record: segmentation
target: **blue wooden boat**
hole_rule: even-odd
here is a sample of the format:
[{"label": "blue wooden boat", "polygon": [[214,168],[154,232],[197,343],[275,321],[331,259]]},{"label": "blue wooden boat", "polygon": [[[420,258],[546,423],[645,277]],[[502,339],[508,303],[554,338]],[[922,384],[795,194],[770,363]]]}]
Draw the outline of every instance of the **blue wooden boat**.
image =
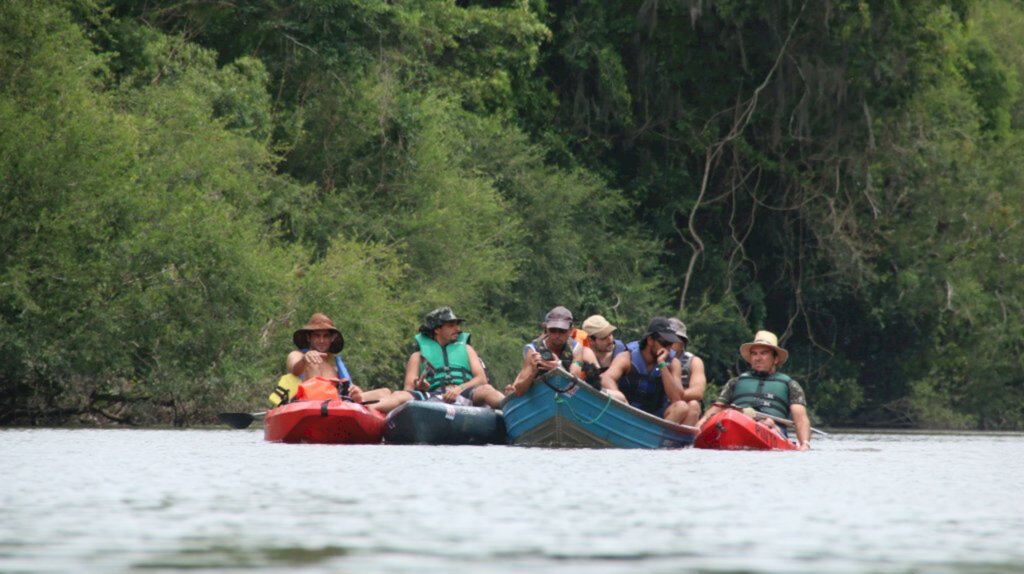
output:
[{"label": "blue wooden boat", "polygon": [[502,404],[508,442],[513,445],[559,448],[677,448],[691,445],[699,431],[696,427],[676,424],[616,401],[560,368],[538,377],[528,392],[521,397],[508,396]]},{"label": "blue wooden boat", "polygon": [[464,445],[505,444],[506,440],[502,412],[487,407],[465,406],[457,406],[439,401],[409,401],[388,414],[384,427],[384,441],[393,444]]}]

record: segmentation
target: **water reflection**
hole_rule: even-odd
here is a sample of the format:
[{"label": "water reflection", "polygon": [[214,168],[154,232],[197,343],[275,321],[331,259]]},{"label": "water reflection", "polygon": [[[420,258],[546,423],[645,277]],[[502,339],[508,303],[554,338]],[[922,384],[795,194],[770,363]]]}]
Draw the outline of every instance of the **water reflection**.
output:
[{"label": "water reflection", "polygon": [[544,450],[501,447],[332,446],[267,444],[258,430],[0,430],[0,457],[4,486],[0,498],[0,572],[162,572],[166,571],[439,572],[1017,572],[1024,570],[1024,498],[1015,480],[1024,473],[1024,435],[940,435],[836,434],[831,440],[817,439],[812,453],[681,451]]}]

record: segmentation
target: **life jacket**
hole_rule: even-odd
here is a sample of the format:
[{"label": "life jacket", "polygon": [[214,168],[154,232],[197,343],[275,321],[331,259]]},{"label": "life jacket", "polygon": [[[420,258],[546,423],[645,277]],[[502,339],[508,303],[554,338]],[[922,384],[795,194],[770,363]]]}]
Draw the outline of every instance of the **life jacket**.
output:
[{"label": "life jacket", "polygon": [[[562,366],[566,371],[570,370],[574,355],[575,350],[579,344],[575,339],[569,338],[563,346],[558,356]],[[542,359],[546,361],[552,360],[555,356],[548,348],[545,343],[546,336],[542,335],[527,345],[527,348],[532,348],[541,355]]]},{"label": "life jacket", "polygon": [[694,355],[691,353],[684,351],[682,355],[679,358],[682,364],[681,381],[683,389],[688,389],[690,384],[691,366]]},{"label": "life jacket", "polygon": [[431,337],[421,332],[416,334],[415,340],[423,360],[420,365],[420,374],[426,373],[426,379],[430,384],[430,390],[449,385],[459,385],[470,380],[473,376],[471,371],[467,347],[470,337],[470,333],[460,333],[456,340],[442,348],[438,342]]},{"label": "life jacket", "polygon": [[760,412],[784,418],[789,417],[789,387],[790,377],[781,373],[775,373],[768,375],[760,375],[751,371],[741,374],[738,378],[732,394],[732,404],[740,408],[751,407]]},{"label": "life jacket", "polygon": [[613,350],[611,354],[611,361],[609,361],[609,365],[605,367],[599,367],[598,372],[600,374],[602,374],[610,368],[612,362],[616,356],[623,352],[627,351],[627,345],[618,339],[614,339],[614,343]]},{"label": "life jacket", "polygon": [[[292,401],[298,401],[309,400],[313,401],[336,400],[340,398],[339,391],[339,385],[337,381],[332,380],[317,376],[303,382],[299,385]],[[346,393],[348,381],[345,381],[345,387]]]},{"label": "life jacket", "polygon": [[[669,403],[661,377],[661,369],[656,365],[649,373],[638,341],[632,341],[626,345],[626,350],[630,353],[632,366],[629,372],[623,375],[618,383],[619,389],[625,396],[630,405],[649,413],[660,415],[664,408]],[[669,362],[674,358],[674,351],[670,351]]]},{"label": "life jacket", "polygon": [[[305,378],[304,374],[300,377],[289,373],[282,376],[274,390],[268,397],[269,402],[274,406],[278,406],[294,400],[299,386]],[[336,368],[339,380],[351,382],[351,378],[344,363],[339,354],[328,355],[334,357]],[[305,348],[299,350],[304,353],[309,350]]]}]

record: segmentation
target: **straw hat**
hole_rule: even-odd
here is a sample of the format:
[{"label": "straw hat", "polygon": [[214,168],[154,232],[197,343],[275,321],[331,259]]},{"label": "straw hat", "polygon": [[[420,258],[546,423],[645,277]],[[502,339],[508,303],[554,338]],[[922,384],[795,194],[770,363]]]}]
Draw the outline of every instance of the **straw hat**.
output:
[{"label": "straw hat", "polygon": [[740,353],[744,360],[750,363],[750,351],[753,346],[765,346],[771,348],[776,352],[778,359],[777,366],[780,366],[786,362],[788,358],[788,351],[778,346],[778,341],[777,337],[774,333],[762,330],[756,333],[752,342],[742,344],[740,347]]},{"label": "straw hat", "polygon": [[308,336],[311,331],[317,331],[324,330],[333,332],[337,335],[327,352],[337,354],[344,348],[344,339],[341,333],[335,326],[329,317],[321,313],[315,313],[310,318],[306,325],[294,332],[293,337],[293,341],[297,348],[302,349],[306,349],[310,348]]}]

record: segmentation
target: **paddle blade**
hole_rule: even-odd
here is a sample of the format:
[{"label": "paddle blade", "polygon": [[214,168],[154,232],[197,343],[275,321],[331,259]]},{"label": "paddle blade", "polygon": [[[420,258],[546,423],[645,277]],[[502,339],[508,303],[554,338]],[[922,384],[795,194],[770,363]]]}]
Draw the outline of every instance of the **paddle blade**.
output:
[{"label": "paddle blade", "polygon": [[219,413],[217,416],[220,421],[236,429],[244,429],[249,427],[255,419],[254,415],[247,413]]}]

